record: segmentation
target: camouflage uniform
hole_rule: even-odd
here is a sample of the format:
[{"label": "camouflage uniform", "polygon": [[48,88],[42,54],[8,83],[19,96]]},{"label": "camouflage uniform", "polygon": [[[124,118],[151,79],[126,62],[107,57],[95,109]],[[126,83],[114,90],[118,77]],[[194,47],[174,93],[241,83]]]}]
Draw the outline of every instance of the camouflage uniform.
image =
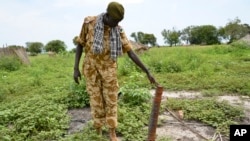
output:
[{"label": "camouflage uniform", "polygon": [[[92,48],[94,36],[94,29],[97,18],[97,16],[90,16],[85,18],[80,35],[76,41],[81,44],[84,48],[85,54],[82,68],[82,72],[86,80],[87,91],[90,96],[90,101],[91,111],[92,117],[94,121],[94,127],[98,128],[103,126],[106,122],[108,128],[117,128],[117,96],[119,88],[117,76],[117,62],[111,59],[110,54],[110,41],[109,43],[110,28],[107,26],[104,27],[104,35],[103,44],[104,48],[102,54],[97,55],[92,53]],[[120,31],[122,46],[123,53],[125,53],[132,48],[125,34],[120,27],[118,27]]]}]

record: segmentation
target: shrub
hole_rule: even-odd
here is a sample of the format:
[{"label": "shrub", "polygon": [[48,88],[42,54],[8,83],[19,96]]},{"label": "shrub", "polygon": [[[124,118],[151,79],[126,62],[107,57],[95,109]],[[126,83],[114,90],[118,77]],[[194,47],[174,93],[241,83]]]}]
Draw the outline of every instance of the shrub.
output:
[{"label": "shrub", "polygon": [[122,96],[121,100],[125,103],[129,105],[140,105],[145,102],[148,102],[151,98],[152,97],[150,93],[147,89],[138,87],[135,83],[131,83],[124,85],[121,89]]},{"label": "shrub", "polygon": [[6,92],[7,94],[6,89],[1,88],[0,91],[0,102],[2,102],[6,97]]},{"label": "shrub", "polygon": [[0,69],[8,71],[14,71],[18,70],[21,66],[21,62],[20,61],[17,57],[9,56],[4,56],[6,57],[1,57],[0,60]]},{"label": "shrub", "polygon": [[[231,106],[228,102],[224,101],[223,102],[219,102],[214,99],[167,99],[169,100],[165,103],[165,106],[169,107],[174,110],[178,110],[182,109],[184,112],[184,118],[190,120],[197,120],[217,128],[219,131],[225,134],[228,134],[230,124],[235,123],[241,120],[244,115],[243,109],[239,107],[233,106]],[[226,128],[221,128],[224,127]]]},{"label": "shrub", "polygon": [[248,43],[245,41],[237,41],[232,43],[231,42],[232,47],[234,47],[242,49],[250,49],[250,43]]},{"label": "shrub", "polygon": [[179,72],[183,71],[182,70],[181,65],[180,65],[173,61],[169,61],[166,66],[166,72],[174,73]]},{"label": "shrub", "polygon": [[134,141],[140,141],[145,140],[145,138],[147,135],[147,128],[145,128],[148,124],[148,120],[149,120],[151,104],[144,102],[139,105],[129,105],[128,107],[127,103],[122,102],[124,101],[119,101],[118,116],[118,123],[119,125],[117,130],[119,134],[121,134],[123,138],[123,140]]},{"label": "shrub", "polygon": [[127,57],[122,57],[124,58],[120,58],[118,65],[118,72],[120,76],[128,76],[132,73],[130,72],[134,72],[138,70],[139,68]]},{"label": "shrub", "polygon": [[0,124],[4,126],[0,126],[0,140],[4,138],[9,138],[9,140],[29,140],[27,139],[36,140],[51,140],[56,139],[62,136],[65,132],[68,127],[68,123],[69,119],[66,115],[66,109],[65,105],[55,103],[51,101],[48,101],[42,97],[34,97],[29,99],[24,98],[19,100],[18,102],[12,103],[8,105],[8,109],[4,110],[0,109]]},{"label": "shrub", "polygon": [[68,104],[68,108],[82,108],[90,105],[89,100],[89,96],[86,89],[86,84],[85,80],[83,80],[79,83],[81,84],[75,84],[75,83],[71,85],[70,90],[70,91],[67,98],[66,99],[66,100]]}]

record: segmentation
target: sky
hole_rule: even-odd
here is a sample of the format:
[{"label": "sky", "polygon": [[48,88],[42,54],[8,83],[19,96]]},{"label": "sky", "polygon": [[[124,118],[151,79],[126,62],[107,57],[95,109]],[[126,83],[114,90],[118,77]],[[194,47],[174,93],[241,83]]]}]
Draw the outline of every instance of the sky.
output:
[{"label": "sky", "polygon": [[123,28],[129,39],[134,40],[129,36],[134,32],[141,32],[155,35],[158,44],[163,46],[164,42],[163,37],[161,33],[164,29],[169,30],[175,29],[180,30],[192,25],[196,26],[205,25],[212,25],[216,27],[223,27],[229,22],[237,18],[240,19],[242,24],[246,23],[250,25],[250,4],[249,0],[0,0],[0,47],[4,47],[8,45],[15,45],[26,46],[26,42],[40,42],[45,45],[52,40],[60,40],[65,42],[68,51],[75,47],[72,41],[74,37],[79,35],[83,21],[86,16],[94,16],[106,11],[107,6],[109,2],[114,1],[120,2],[125,7],[125,15],[123,20],[119,23]]}]

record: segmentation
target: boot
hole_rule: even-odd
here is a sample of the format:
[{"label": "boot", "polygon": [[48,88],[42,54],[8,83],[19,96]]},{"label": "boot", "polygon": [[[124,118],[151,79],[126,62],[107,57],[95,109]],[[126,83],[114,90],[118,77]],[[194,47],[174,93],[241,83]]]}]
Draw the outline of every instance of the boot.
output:
[{"label": "boot", "polygon": [[110,128],[109,131],[110,141],[118,141],[116,135],[115,128]]}]

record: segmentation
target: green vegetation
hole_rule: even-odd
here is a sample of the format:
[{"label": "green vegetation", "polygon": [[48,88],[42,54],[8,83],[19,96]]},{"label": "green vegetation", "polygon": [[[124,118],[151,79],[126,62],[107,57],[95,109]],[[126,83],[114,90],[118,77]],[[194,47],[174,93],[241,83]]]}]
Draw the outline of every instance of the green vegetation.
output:
[{"label": "green vegetation", "polygon": [[39,42],[28,42],[26,43],[27,49],[27,51],[30,52],[30,55],[35,56],[40,53],[41,53],[44,46],[43,43]]},{"label": "green vegetation", "polygon": [[[93,130],[91,123],[79,133],[68,135],[67,132],[70,120],[67,114],[67,110],[73,108],[80,108],[89,106],[84,80],[82,80],[80,85],[75,84],[72,77],[73,73],[74,55],[69,53],[61,53],[54,57],[49,57],[46,55],[30,56],[31,66],[24,66],[16,64],[18,68],[13,70],[11,65],[15,63],[15,59],[9,63],[1,58],[0,77],[0,140],[6,141],[17,140],[37,141],[38,140],[55,140],[68,141],[93,140],[100,139]],[[250,96],[250,51],[249,46],[240,44],[228,45],[201,46],[170,48],[152,48],[147,52],[140,54],[141,60],[148,66],[152,73],[161,85],[167,90],[191,90],[200,91],[209,96],[228,94],[243,95]],[[123,136],[124,140],[144,140],[147,133],[147,127],[151,106],[151,97],[147,90],[152,88],[144,73],[139,70],[125,55],[119,59],[118,67],[118,71],[122,95],[119,100],[118,122],[119,122],[118,134]],[[233,107],[224,102],[220,103],[213,98],[197,100],[169,100],[169,103],[162,105],[164,111],[164,106],[174,109],[183,109],[187,119],[198,120],[215,127],[221,132],[227,134],[228,125],[239,121],[243,114],[242,110],[237,107]],[[103,141],[108,140],[105,134]],[[171,140],[161,138],[158,140]]]},{"label": "green vegetation", "polygon": [[[221,44],[225,41],[228,43],[232,43],[246,36],[250,32],[250,28],[249,24],[243,23],[241,23],[241,20],[236,17],[234,20],[231,20],[223,27],[216,28],[214,25],[191,25],[181,30],[177,30],[177,29],[173,27],[172,29],[163,29],[161,33],[163,37],[164,41],[164,43],[168,44],[170,47],[175,46],[182,44],[183,44],[184,41],[186,45],[210,45]],[[144,33],[140,31],[138,33],[134,32],[129,36],[133,38],[135,42],[138,42],[144,44],[144,45],[157,46],[156,39],[153,34],[145,33]]]},{"label": "green vegetation", "polygon": [[168,101],[164,103],[163,110],[165,106],[166,107],[171,107],[172,110],[182,110],[184,111],[185,119],[192,120],[197,120],[212,126],[216,128],[218,132],[225,134],[228,134],[229,129],[229,125],[236,124],[237,124],[244,115],[243,110],[241,107],[233,107],[225,101],[221,102],[217,102],[214,98],[209,98],[207,99],[168,99]]},{"label": "green vegetation", "polygon": [[163,85],[166,89],[173,90],[184,90],[207,91],[215,91],[223,93],[235,93],[243,95],[250,95],[250,85],[249,76],[250,72],[249,57],[249,49],[242,46],[216,45],[211,47],[205,46],[190,47],[168,48],[153,48],[148,52],[141,55],[142,60],[147,63],[149,67],[155,74],[159,83]]},{"label": "green vegetation", "polygon": [[10,71],[14,71],[18,70],[21,66],[22,65],[20,61],[19,59],[18,61],[18,58],[14,56],[13,57],[11,56],[3,56],[5,57],[1,57],[0,60],[0,66],[1,70]]}]

